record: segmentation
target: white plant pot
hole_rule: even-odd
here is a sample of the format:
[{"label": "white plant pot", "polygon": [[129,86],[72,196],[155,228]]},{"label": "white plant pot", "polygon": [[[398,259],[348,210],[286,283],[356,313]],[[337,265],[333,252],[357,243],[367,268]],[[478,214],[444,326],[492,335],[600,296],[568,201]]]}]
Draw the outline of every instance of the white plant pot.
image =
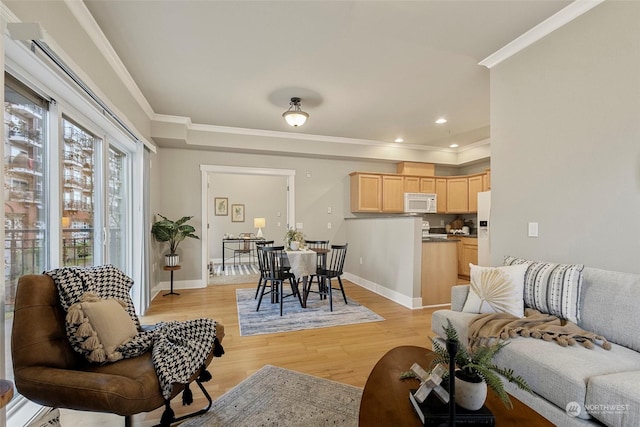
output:
[{"label": "white plant pot", "polygon": [[290,244],[290,249],[294,251],[297,251],[299,249],[300,245],[301,244],[297,241],[291,241]]},{"label": "white plant pot", "polygon": [[464,408],[472,411],[479,410],[485,402],[487,394],[487,385],[485,381],[475,383],[466,381],[461,379],[456,376],[455,381],[455,400],[458,405]]},{"label": "white plant pot", "polygon": [[171,267],[179,265],[179,255],[175,254],[173,255],[165,255],[165,262],[166,266],[170,266]]}]

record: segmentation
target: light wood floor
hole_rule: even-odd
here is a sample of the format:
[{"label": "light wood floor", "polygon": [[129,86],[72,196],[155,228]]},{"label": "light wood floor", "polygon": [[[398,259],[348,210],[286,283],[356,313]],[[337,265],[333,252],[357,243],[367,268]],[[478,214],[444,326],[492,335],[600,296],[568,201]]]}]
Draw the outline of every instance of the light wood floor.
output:
[{"label": "light wood floor", "polygon": [[[217,285],[202,289],[180,290],[180,295],[163,297],[161,293],[152,301],[151,308],[141,320],[145,325],[160,321],[193,319],[203,317],[210,317],[224,324],[226,335],[223,342],[226,354],[221,358],[214,358],[209,367],[214,379],[204,384],[214,400],[267,364],[281,367],[351,385],[363,387],[371,370],[379,359],[389,350],[399,345],[414,345],[431,348],[429,337],[433,336],[430,320],[433,309],[421,309],[411,310],[345,280],[346,295],[385,318],[384,321],[354,325],[245,337],[240,336],[235,296],[235,290],[239,288],[256,288],[254,283],[239,285]],[[178,416],[206,406],[206,402],[199,390],[193,386],[194,404],[188,407],[182,407],[177,396],[172,406]],[[160,419],[162,408],[151,413],[138,415],[133,420],[135,426],[149,426]],[[334,297],[334,310],[340,310],[340,299]],[[296,303],[293,299],[287,303]]]}]

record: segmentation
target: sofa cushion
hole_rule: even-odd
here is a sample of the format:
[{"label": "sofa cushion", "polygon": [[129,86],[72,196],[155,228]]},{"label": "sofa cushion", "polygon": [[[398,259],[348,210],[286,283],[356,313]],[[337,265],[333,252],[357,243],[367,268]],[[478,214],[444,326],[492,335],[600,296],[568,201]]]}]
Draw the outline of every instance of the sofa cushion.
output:
[{"label": "sofa cushion", "polygon": [[640,382],[640,371],[628,371],[617,373],[593,376],[589,379],[585,404],[587,411],[594,417],[607,425],[630,426],[640,426],[640,390],[637,386]]},{"label": "sofa cushion", "polygon": [[573,264],[560,264],[530,261],[526,259],[509,256],[504,260],[505,265],[529,264],[524,279],[524,301],[525,305],[544,313],[551,314],[576,323],[580,322],[580,309],[579,305],[582,280],[583,265]]},{"label": "sofa cushion", "polygon": [[580,326],[588,330],[604,336],[610,341],[640,351],[640,318],[637,314],[640,306],[640,275],[590,268],[585,268],[583,275],[584,280],[581,299],[582,320]]},{"label": "sofa cushion", "polygon": [[527,269],[527,264],[499,267],[482,267],[470,263],[470,290],[462,311],[472,313],[491,313],[502,312],[511,314],[517,317],[524,317],[523,289],[525,273]]},{"label": "sofa cushion", "polygon": [[431,319],[431,327],[433,332],[440,337],[446,339],[446,335],[444,329],[447,325],[447,318],[451,321],[452,325],[458,333],[460,341],[464,343],[468,342],[468,336],[467,334],[469,322],[478,314],[472,313],[461,312],[444,309],[438,310],[433,313]]},{"label": "sofa cushion", "polygon": [[537,394],[561,408],[566,408],[570,402],[578,402],[581,407],[580,418],[590,418],[584,408],[587,392],[587,385],[589,378],[595,375],[602,375],[640,369],[640,353],[618,345],[613,344],[611,350],[605,350],[600,347],[589,349],[579,346],[562,347],[555,343],[529,338],[519,337],[510,340],[509,344],[494,357],[495,363],[499,366],[512,369],[526,380],[533,392]]}]

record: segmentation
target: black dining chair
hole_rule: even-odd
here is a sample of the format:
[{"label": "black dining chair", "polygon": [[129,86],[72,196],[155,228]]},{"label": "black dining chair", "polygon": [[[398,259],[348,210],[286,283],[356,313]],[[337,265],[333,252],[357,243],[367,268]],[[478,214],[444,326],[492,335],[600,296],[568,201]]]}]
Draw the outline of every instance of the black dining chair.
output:
[{"label": "black dining chair", "polygon": [[[326,263],[327,255],[329,252],[329,240],[305,240],[305,245],[311,250],[315,251],[317,256],[316,270],[321,269],[326,267]],[[310,275],[309,280],[308,287],[310,287],[311,283],[316,275]],[[321,293],[321,299],[323,296]],[[322,286],[322,284],[319,285]]]},{"label": "black dining chair", "polygon": [[253,259],[251,247],[251,239],[255,239],[255,235],[252,233],[240,233],[239,238],[243,240],[238,243],[238,248],[234,249],[233,257],[234,261],[234,267],[236,264],[236,256],[238,259],[238,264],[241,264],[242,260],[242,255],[248,255],[250,263]]},{"label": "black dining chair", "polygon": [[260,247],[267,246],[272,246],[275,242],[272,240],[265,240],[256,242],[256,257],[258,260],[258,266],[260,274],[254,299],[257,299],[259,291],[265,276],[266,276],[266,269],[263,262],[259,252]]},{"label": "black dining chair", "polygon": [[[347,251],[348,244],[343,245],[331,245],[330,257],[326,266],[326,267],[317,269],[316,274],[318,281],[318,292],[322,298],[324,296],[328,296],[330,307],[330,311],[333,311],[332,289],[341,290],[345,303],[348,304],[341,277],[343,273],[343,269]],[[337,279],[340,288],[333,288],[331,280],[333,279]],[[305,301],[311,288],[311,282],[310,280],[305,291]]]},{"label": "black dining chair", "polygon": [[[259,258],[261,256],[266,275],[265,276],[262,283],[256,311],[258,312],[267,286],[270,286],[270,291],[266,292],[271,294],[272,298],[272,302],[279,301],[280,307],[280,317],[283,313],[283,300],[292,296],[297,296],[301,307],[304,307],[297,283],[294,276],[285,265],[287,257],[284,251],[284,246],[260,246],[258,249]],[[292,293],[284,295],[283,284],[288,280],[291,287]]]}]

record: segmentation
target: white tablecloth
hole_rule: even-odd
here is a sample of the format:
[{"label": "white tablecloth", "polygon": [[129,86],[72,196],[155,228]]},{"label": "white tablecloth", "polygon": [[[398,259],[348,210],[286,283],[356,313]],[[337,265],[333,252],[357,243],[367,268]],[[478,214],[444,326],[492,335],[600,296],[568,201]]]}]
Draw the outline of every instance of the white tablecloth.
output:
[{"label": "white tablecloth", "polygon": [[298,251],[284,251],[287,255],[291,268],[291,272],[295,275],[296,280],[316,273],[316,252],[309,250],[300,250]]}]

